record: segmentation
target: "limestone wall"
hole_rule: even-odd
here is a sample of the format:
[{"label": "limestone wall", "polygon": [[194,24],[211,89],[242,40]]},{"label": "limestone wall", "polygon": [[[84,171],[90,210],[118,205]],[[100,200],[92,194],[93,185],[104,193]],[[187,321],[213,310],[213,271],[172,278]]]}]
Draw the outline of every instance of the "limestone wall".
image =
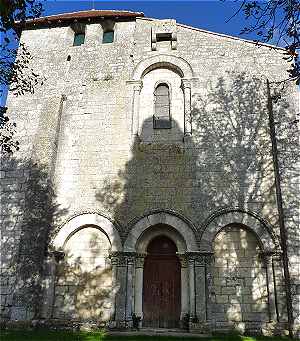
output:
[{"label": "limestone wall", "polygon": [[[286,74],[286,65],[279,50],[256,46],[248,42],[178,25],[173,21],[165,22],[165,27],[174,33],[170,42],[153,42],[153,32],[159,32],[163,23],[155,20],[138,19],[131,22],[117,22],[115,26],[115,41],[111,44],[101,44],[102,29],[100,24],[87,25],[85,44],[73,47],[73,34],[70,27],[59,27],[25,30],[21,39],[26,42],[33,56],[32,65],[44,79],[44,85],[36,87],[35,93],[15,98],[11,92],[8,97],[8,105],[12,121],[16,121],[21,149],[9,160],[5,160],[1,175],[4,189],[3,236],[8,259],[4,258],[2,275],[4,288],[10,283],[22,283],[21,279],[14,279],[16,258],[19,253],[18,241],[23,233],[24,241],[30,241],[35,231],[39,231],[46,250],[49,242],[71,217],[88,212],[98,212],[114,221],[124,242],[135,220],[153,210],[169,210],[181,214],[195,226],[199,241],[205,220],[218,209],[226,207],[239,207],[256,214],[267,221],[275,235],[279,235],[266,102],[265,77],[283,79]],[[154,85],[159,81],[169,81],[171,88],[172,129],[154,132],[152,128],[153,103],[152,98]],[[192,127],[192,135],[184,139],[186,120],[186,101],[182,81],[186,76],[166,62],[165,54],[174,57],[179,66],[188,64]],[[4,301],[3,318],[12,317],[10,306],[18,306],[20,311],[14,317],[25,318],[28,310],[33,317],[32,309],[21,309],[23,303],[12,302],[12,295],[3,289],[1,293]],[[156,56],[161,60],[156,66],[143,71],[138,79],[133,79],[134,71],[145,59]],[[278,103],[275,109],[281,116],[289,118],[294,111],[292,100],[287,98]],[[293,279],[297,281],[298,247],[295,237],[290,251]],[[73,285],[60,283],[58,299],[63,306],[62,296],[74,289]],[[253,302],[240,302],[246,314],[256,313]],[[222,290],[231,288],[216,286],[218,302],[223,296],[229,306],[230,293],[222,295]],[[133,134],[135,108],[139,108],[139,120],[137,124],[139,136]],[[288,226],[293,231],[295,212],[291,212]],[[55,308],[55,316],[67,317],[67,313]],[[34,270],[43,278],[43,265]],[[289,141],[282,140],[283,149],[288,149]],[[30,212],[36,206],[35,214],[25,216],[24,211]],[[45,255],[40,249],[36,255],[42,260]],[[287,201],[287,205],[295,205],[294,197]],[[25,226],[36,226],[30,234]],[[39,218],[46,213],[48,217],[42,223]],[[259,299],[265,304],[264,290]],[[256,257],[258,273],[262,267]],[[255,245],[250,233],[249,244]],[[282,276],[278,267],[278,279]],[[234,252],[227,257],[237,256]],[[141,90],[133,88],[138,84]],[[136,98],[135,91],[141,91]],[[41,205],[46,199],[48,205]],[[258,314],[265,314],[264,308]],[[47,227],[45,232],[40,226]],[[33,248],[39,249],[34,242]]]}]

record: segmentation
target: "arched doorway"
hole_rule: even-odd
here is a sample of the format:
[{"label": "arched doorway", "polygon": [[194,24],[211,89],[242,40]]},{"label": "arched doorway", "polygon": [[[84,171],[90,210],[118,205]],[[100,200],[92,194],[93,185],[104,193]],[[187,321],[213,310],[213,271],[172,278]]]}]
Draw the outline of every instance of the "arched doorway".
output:
[{"label": "arched doorway", "polygon": [[169,238],[165,236],[157,236],[148,245],[144,268],[143,309],[143,324],[145,327],[158,328],[174,328],[179,327],[180,314],[181,310],[181,271],[179,259],[176,254],[177,248],[174,242]]}]

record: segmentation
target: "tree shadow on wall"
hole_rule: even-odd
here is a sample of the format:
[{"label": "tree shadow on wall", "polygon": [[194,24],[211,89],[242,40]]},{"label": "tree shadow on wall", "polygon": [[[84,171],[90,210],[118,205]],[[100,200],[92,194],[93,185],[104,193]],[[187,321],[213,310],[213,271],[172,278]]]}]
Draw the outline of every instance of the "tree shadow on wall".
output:
[{"label": "tree shadow on wall", "polygon": [[[97,327],[101,326],[101,322],[109,321],[114,308],[113,303],[113,297],[116,293],[118,288],[114,286],[112,275],[112,269],[109,258],[109,249],[105,250],[99,236],[103,233],[92,227],[86,227],[80,231],[84,233],[89,229],[94,229],[94,232],[87,235],[88,239],[83,235],[79,236],[76,243],[72,242],[72,237],[68,240],[64,248],[65,252],[64,259],[59,264],[57,268],[55,288],[55,300],[52,313],[52,318],[58,318],[62,320],[67,320],[96,323]],[[75,233],[74,238],[77,238]]]},{"label": "tree shadow on wall", "polygon": [[[117,176],[107,176],[96,195],[100,205],[116,220],[126,226],[131,220],[150,210],[161,209],[172,209],[189,217],[199,226],[216,209],[224,207],[239,207],[258,212],[273,224],[277,224],[275,197],[274,178],[268,121],[266,89],[265,83],[261,80],[243,73],[229,73],[227,78],[218,78],[215,82],[208,83],[207,88],[193,95],[193,132],[192,139],[188,142],[160,140],[156,137],[151,139],[148,130],[152,123],[152,117],[143,122],[140,137],[135,137],[131,150],[130,160],[118,172]],[[159,133],[163,134],[183,137],[183,131],[173,119],[172,128]],[[284,112],[286,116],[289,109],[288,104],[282,100],[279,104],[281,113]],[[295,155],[291,152],[289,163],[293,162]],[[284,141],[285,147],[289,149],[288,141]],[[147,141],[143,141],[143,136],[147,136]],[[289,130],[285,131],[290,135]]]},{"label": "tree shadow on wall", "polygon": [[[149,126],[153,127],[153,121],[151,117],[143,122],[141,137],[135,137],[131,150],[131,159],[126,163],[124,168],[119,170],[117,176],[113,177],[107,177],[99,190],[96,194],[96,199],[100,202],[104,209],[110,213],[114,220],[121,222],[123,226],[127,226],[128,222],[137,217],[141,216],[151,210],[171,209],[183,213],[190,210],[192,178],[191,173],[192,171],[191,166],[194,161],[191,154],[188,151],[184,152],[183,143],[182,144],[183,133],[176,121],[172,121],[172,130],[167,129],[149,134]],[[166,137],[172,134],[178,137],[170,143]],[[124,239],[129,231],[123,231],[122,239]],[[147,136],[147,141],[143,140],[143,136]]]},{"label": "tree shadow on wall", "polygon": [[[102,207],[117,221],[128,228],[122,234],[123,241],[129,233],[129,229],[135,219],[150,211],[168,209],[180,213],[191,219],[198,228],[197,237],[199,242],[202,231],[202,224],[210,214],[221,208],[234,207],[255,212],[262,216],[274,226],[278,226],[278,221],[274,182],[274,176],[268,120],[266,86],[262,80],[246,73],[229,73],[225,79],[221,77],[208,83],[206,88],[193,95],[192,102],[193,134],[190,140],[168,142],[166,138],[157,138],[149,139],[150,134],[146,131],[151,124],[152,118],[144,121],[140,137],[135,137],[131,150],[131,158],[118,173],[117,176],[108,176],[101,185],[96,197]],[[288,119],[290,109],[286,101],[282,100],[277,105],[277,110],[284,120],[283,112]],[[183,137],[183,131],[174,119],[172,129],[165,133]],[[296,204],[296,195],[287,190],[292,202]],[[291,148],[283,138],[282,143],[287,150]],[[297,155],[290,153],[290,164]],[[286,134],[290,136],[292,132],[287,129]],[[143,136],[147,136],[147,141],[143,140]]]},{"label": "tree shadow on wall", "polygon": [[207,167],[211,170],[206,173],[207,178],[203,183],[205,192],[210,192],[208,206],[212,202],[219,203],[223,206],[235,206],[247,208],[268,214],[266,206],[270,201],[274,202],[272,159],[270,155],[271,150],[266,109],[266,98],[261,95],[264,93],[263,84],[258,78],[248,78],[246,74],[230,74],[228,79],[219,78],[215,84],[209,84],[206,94],[194,94],[193,99],[193,114],[197,144],[200,148],[198,161],[199,169]]},{"label": "tree shadow on wall", "polygon": [[[257,213],[275,227],[272,232],[280,239],[279,232],[278,212],[276,202],[274,174],[267,105],[266,85],[265,81],[243,73],[239,74],[235,72],[230,74],[228,79],[219,78],[216,83],[210,84],[205,94],[195,94],[193,100],[193,114],[196,131],[195,137],[203,147],[199,154],[206,165],[210,162],[211,155],[209,151],[213,151],[215,157],[213,157],[218,173],[209,173],[207,181],[204,185],[211,194],[226,206],[237,206]],[[288,223],[289,219],[294,219],[298,216],[295,209],[298,205],[299,195],[292,184],[296,182],[297,173],[295,167],[299,156],[296,127],[293,123],[294,109],[287,101],[288,93],[282,93],[281,99],[273,104],[276,128],[276,136],[278,143],[278,157],[280,161],[280,166],[286,226],[289,230],[289,243],[295,247],[290,249],[291,256],[296,255],[299,247],[299,232],[294,222]],[[277,290],[277,322],[286,322],[286,309],[282,263],[276,261],[274,266]],[[250,280],[256,285],[258,281],[257,277]],[[218,182],[215,177],[222,178],[223,184]]]},{"label": "tree shadow on wall", "polygon": [[[24,319],[39,318],[41,314],[43,289],[45,284],[44,279],[46,274],[45,261],[48,255],[48,248],[51,237],[55,232],[55,224],[61,216],[65,215],[66,211],[59,208],[55,201],[55,194],[47,166],[30,160],[8,157],[2,159],[1,172],[4,176],[1,180],[3,189],[2,198],[3,229],[2,236],[2,277],[6,282],[8,293],[2,309],[2,318],[7,319]],[[13,311],[12,316],[10,310],[13,305]]]},{"label": "tree shadow on wall", "polygon": [[213,282],[213,297],[212,310],[215,314],[216,321],[221,328],[230,329],[236,329],[244,333],[259,333],[262,323],[269,320],[267,278],[266,271],[260,255],[261,250],[254,234],[249,231],[247,227],[240,224],[232,224],[225,227],[219,232],[214,241],[213,249],[214,253]]}]

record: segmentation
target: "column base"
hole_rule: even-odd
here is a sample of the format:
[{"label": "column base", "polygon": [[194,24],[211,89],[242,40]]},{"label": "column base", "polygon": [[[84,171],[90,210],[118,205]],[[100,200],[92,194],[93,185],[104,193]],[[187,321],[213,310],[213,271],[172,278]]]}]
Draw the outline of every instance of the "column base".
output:
[{"label": "column base", "polygon": [[189,330],[191,333],[202,334],[209,334],[211,331],[211,326],[209,322],[198,321],[197,323],[196,319],[191,319],[189,322]]},{"label": "column base", "polygon": [[132,320],[125,321],[123,320],[121,321],[110,321],[108,325],[108,328],[114,330],[125,330],[132,329],[133,327],[133,325]]},{"label": "column base", "polygon": [[190,318],[188,313],[181,313],[180,322],[180,328],[188,331],[189,330],[189,326]]},{"label": "column base", "polygon": [[186,144],[191,144],[193,141],[192,134],[190,133],[185,133],[183,137],[183,142]]},{"label": "column base", "polygon": [[288,328],[288,324],[287,322],[283,322],[271,321],[263,324],[261,328],[262,332],[263,335],[268,336],[288,336],[289,333]]}]

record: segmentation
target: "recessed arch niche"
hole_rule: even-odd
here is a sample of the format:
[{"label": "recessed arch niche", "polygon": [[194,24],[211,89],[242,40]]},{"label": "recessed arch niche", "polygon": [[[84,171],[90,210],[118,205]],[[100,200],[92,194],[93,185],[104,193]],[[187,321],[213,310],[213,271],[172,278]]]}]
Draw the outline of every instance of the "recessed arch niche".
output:
[{"label": "recessed arch niche", "polygon": [[87,213],[71,218],[60,230],[53,241],[53,245],[59,252],[63,251],[64,256],[56,265],[56,272],[55,272],[52,317],[68,320],[95,321],[104,322],[110,320],[114,311],[114,303],[117,285],[112,273],[112,268],[109,256],[110,252],[116,250],[120,250],[121,244],[117,231],[113,224],[106,218],[94,213]]},{"label": "recessed arch niche", "polygon": [[261,324],[269,320],[268,293],[268,282],[265,264],[261,256],[262,249],[262,245],[254,233],[245,225],[235,223],[223,227],[215,236],[212,247],[214,254],[214,261],[212,274],[213,278],[213,313],[216,317],[216,323],[226,323],[231,326],[244,331],[250,328],[251,323],[256,323]]},{"label": "recessed arch niche", "polygon": [[[184,133],[184,94],[181,85],[181,77],[176,70],[168,67],[160,66],[157,65],[144,74],[143,79],[143,86],[140,93],[140,108],[139,115],[140,119],[139,134],[143,141],[153,141],[158,140],[161,142],[165,140],[167,142],[181,140]],[[159,84],[167,84],[169,92],[169,115],[171,122],[170,129],[154,129],[154,121],[158,113],[155,111],[157,99],[154,92]]]},{"label": "recessed arch niche", "polygon": [[[182,58],[163,54],[151,57],[141,61],[135,68],[132,75],[132,79],[128,83],[133,85],[132,126],[132,131],[133,135],[139,135],[142,141],[149,142],[159,142],[159,143],[179,141],[183,135],[191,135],[192,131],[191,108],[191,87],[193,75],[193,71],[189,63]],[[153,95],[155,87],[158,82],[169,84],[171,96],[170,103],[170,109],[172,124],[170,129],[173,133],[167,133],[165,129],[153,131],[154,99]]]}]

